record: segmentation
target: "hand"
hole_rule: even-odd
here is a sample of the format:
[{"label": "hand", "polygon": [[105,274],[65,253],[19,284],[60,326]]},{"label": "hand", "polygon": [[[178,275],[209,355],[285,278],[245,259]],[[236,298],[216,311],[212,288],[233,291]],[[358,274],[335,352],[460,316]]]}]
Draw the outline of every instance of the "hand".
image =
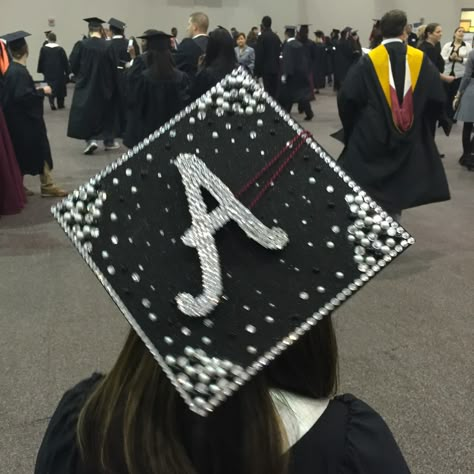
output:
[{"label": "hand", "polygon": [[42,89],[45,95],[50,95],[52,94],[52,90],[50,86],[46,85],[48,86],[44,86]]},{"label": "hand", "polygon": [[451,84],[455,79],[455,77],[454,76],[444,75],[446,74],[441,74],[441,79],[445,82],[449,84]]},{"label": "hand", "polygon": [[452,62],[456,61],[457,55],[456,53],[452,53],[450,57],[449,58],[451,62]]},{"label": "hand", "polygon": [[453,110],[456,110],[458,107],[460,100],[460,96],[458,95],[456,95],[454,99],[453,104],[452,103]]},{"label": "hand", "polygon": [[129,56],[130,54],[131,59],[135,59],[136,57],[136,52],[134,47],[132,46],[127,49]]}]

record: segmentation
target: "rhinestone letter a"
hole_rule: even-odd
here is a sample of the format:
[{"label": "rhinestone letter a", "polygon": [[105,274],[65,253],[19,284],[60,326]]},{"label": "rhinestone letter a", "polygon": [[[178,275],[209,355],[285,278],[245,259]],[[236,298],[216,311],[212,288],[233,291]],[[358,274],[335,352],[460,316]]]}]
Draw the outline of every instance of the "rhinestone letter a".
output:
[{"label": "rhinestone letter a", "polygon": [[[197,249],[202,272],[203,293],[195,297],[188,293],[179,293],[176,298],[179,310],[187,316],[196,317],[205,317],[216,308],[223,293],[223,286],[219,255],[214,237],[215,233],[230,221],[234,221],[249,237],[267,249],[281,250],[288,244],[289,240],[287,233],[278,227],[268,228],[237,200],[228,187],[214,174],[207,167],[196,155],[180,154],[175,162],[182,177],[192,219],[192,225],[181,238],[186,246]],[[220,205],[209,214],[201,192],[201,187],[209,191]]]}]

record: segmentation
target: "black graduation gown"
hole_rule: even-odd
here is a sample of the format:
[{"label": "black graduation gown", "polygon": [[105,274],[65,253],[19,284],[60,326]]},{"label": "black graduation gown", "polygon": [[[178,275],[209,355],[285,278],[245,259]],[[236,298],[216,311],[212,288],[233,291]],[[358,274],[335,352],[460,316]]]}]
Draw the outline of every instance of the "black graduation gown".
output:
[{"label": "black graduation gown", "polygon": [[190,77],[194,77],[197,73],[199,60],[201,56],[205,54],[208,42],[208,36],[200,36],[195,39],[189,38],[183,39],[174,55],[175,64],[178,69],[185,73]]},{"label": "black graduation gown", "polygon": [[287,104],[309,100],[312,93],[309,80],[310,70],[310,66],[308,62],[308,54],[302,43],[297,40],[292,40],[285,43],[283,47],[282,56],[282,75],[286,76],[286,83],[282,85],[281,96],[281,102]]},{"label": "black graduation gown", "polygon": [[230,74],[236,65],[237,64],[226,67],[219,64],[214,64],[199,71],[193,83],[190,95],[191,100],[195,100],[205,93],[223,79],[226,75]]},{"label": "black graduation gown", "polygon": [[50,146],[43,116],[43,110],[44,94],[42,90],[36,90],[34,82],[26,67],[15,62],[11,62],[4,78],[4,86],[3,109],[18,163],[22,174],[38,175],[43,172],[45,161],[52,170],[53,165]]},{"label": "black graduation gown", "polygon": [[49,43],[41,48],[39,58],[37,72],[43,74],[46,82],[49,84],[53,91],[53,95],[61,99],[67,96],[67,91],[66,87],[70,70],[68,59],[64,49],[58,45],[53,46]]},{"label": "black graduation gown", "polygon": [[74,138],[86,140],[102,136],[107,127],[109,110],[113,89],[112,74],[113,66],[110,62],[107,52],[108,44],[104,39],[91,37],[76,43],[70,56],[71,71],[76,75],[76,84],[70,112],[67,136]]},{"label": "black graduation gown", "polygon": [[354,48],[351,40],[340,40],[337,44],[334,57],[334,77],[336,89],[340,87],[344,81],[351,67],[359,60],[360,56],[360,52],[356,51]]},{"label": "black graduation gown", "polygon": [[158,80],[151,77],[150,71],[141,60],[136,67],[127,74],[127,84],[128,116],[126,132],[124,138],[124,143],[127,147],[131,148],[155,131],[183,109],[188,102],[189,84],[188,76],[181,71],[175,70],[174,78],[167,80]]},{"label": "black graduation gown", "polygon": [[313,65],[313,77],[314,85],[315,89],[320,89],[325,88],[326,82],[326,77],[328,74],[328,57],[327,50],[326,46],[322,43],[317,43],[313,42],[313,58],[314,56]]},{"label": "black graduation gown", "polygon": [[122,137],[125,131],[126,117],[126,73],[125,64],[131,60],[128,50],[128,39],[123,37],[119,38],[112,38],[108,43],[108,55],[110,63],[113,65],[113,90],[111,102],[111,107],[109,115],[110,122],[108,126],[109,136],[114,137]]},{"label": "black graduation gown", "polygon": [[[441,113],[444,104],[443,95],[443,88],[438,72],[433,66],[428,58],[424,55],[418,82],[413,95],[414,109],[414,120],[411,129],[405,133],[399,132],[394,124],[391,113],[370,58],[366,55],[350,71],[338,97],[339,114],[343,125],[346,145],[339,160],[341,165],[353,179],[357,182],[381,205],[391,212],[450,199],[449,189],[445,173],[434,139],[429,129],[429,119],[432,115]],[[404,47],[400,42],[399,46],[388,45],[387,49],[402,48],[402,60],[404,60]]]},{"label": "black graduation gown", "polygon": [[[410,470],[389,428],[383,419],[376,411],[361,400],[348,393],[336,397],[330,401],[328,406],[319,419],[299,441],[290,448],[289,474],[409,474]],[[65,393],[50,420],[36,459],[34,474],[89,474],[97,472],[97,466],[92,466],[83,461],[79,451],[76,431],[78,417],[87,399],[104,377],[99,374],[94,374]],[[116,447],[109,472],[121,474],[127,471],[122,447],[123,443],[120,430],[112,431],[111,446]],[[229,442],[237,435],[229,427]],[[121,426],[121,422],[117,421],[117,426]],[[93,432],[86,436],[94,436]]]}]

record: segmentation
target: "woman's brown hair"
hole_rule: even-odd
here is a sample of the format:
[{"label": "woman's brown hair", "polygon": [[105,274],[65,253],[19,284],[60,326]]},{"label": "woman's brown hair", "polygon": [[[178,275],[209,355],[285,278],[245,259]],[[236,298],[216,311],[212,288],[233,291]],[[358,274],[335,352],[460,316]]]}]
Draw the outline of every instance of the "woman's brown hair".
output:
[{"label": "woman's brown hair", "polygon": [[250,381],[207,418],[198,417],[189,410],[160,367],[136,333],[131,331],[113,369],[98,385],[83,407],[78,420],[77,434],[81,455],[86,472],[102,473],[159,474],[286,474],[288,458],[285,432],[272,400],[270,388],[281,388],[315,398],[327,398],[335,394],[337,382],[337,348],[330,316],[291,347],[265,370]]}]

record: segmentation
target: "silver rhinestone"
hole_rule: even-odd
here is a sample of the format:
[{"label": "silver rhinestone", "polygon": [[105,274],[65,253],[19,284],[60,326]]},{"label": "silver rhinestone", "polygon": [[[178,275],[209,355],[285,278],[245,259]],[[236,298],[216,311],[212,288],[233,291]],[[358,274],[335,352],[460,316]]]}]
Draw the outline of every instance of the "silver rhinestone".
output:
[{"label": "silver rhinestone", "polygon": [[134,282],[139,283],[141,278],[140,279],[140,275],[136,273],[133,273],[131,277]]},{"label": "silver rhinestone", "polygon": [[127,177],[128,175],[128,177],[132,176],[132,170],[129,168],[127,168],[125,173]]},{"label": "silver rhinestone", "polygon": [[214,323],[213,321],[209,319],[205,319],[204,322],[203,322],[205,326],[209,328],[213,328],[214,327]]},{"label": "silver rhinestone", "polygon": [[323,294],[327,291],[326,290],[323,286],[318,286],[317,289],[318,293]]},{"label": "silver rhinestone", "polygon": [[113,266],[109,266],[108,265],[107,270],[110,275],[115,275],[116,272],[114,267]]},{"label": "silver rhinestone", "polygon": [[168,355],[165,358],[165,360],[166,364],[172,366],[176,364],[176,358],[174,356]]},{"label": "silver rhinestone", "polygon": [[109,255],[107,251],[102,251],[102,253],[101,254],[103,259],[108,259],[109,257]]},{"label": "silver rhinestone", "polygon": [[344,277],[344,274],[341,272],[337,272],[336,274],[336,278],[341,279],[345,278]]},{"label": "silver rhinestone", "polygon": [[168,345],[172,345],[174,342],[172,338],[168,336],[164,337],[164,342]]},{"label": "silver rhinestone", "polygon": [[303,300],[308,300],[309,298],[309,294],[306,292],[302,292],[299,294],[299,298]]},{"label": "silver rhinestone", "polygon": [[206,345],[210,345],[212,344],[212,340],[211,339],[207,337],[204,337],[201,339],[204,344]]},{"label": "silver rhinestone", "polygon": [[194,138],[193,134],[188,134],[187,137],[188,142],[192,142]]},{"label": "silver rhinestone", "polygon": [[157,314],[151,313],[149,313],[148,317],[152,322],[156,322],[158,319],[156,315]]},{"label": "silver rhinestone", "polygon": [[312,242],[308,242],[308,246],[310,247],[314,247],[314,244]]},{"label": "silver rhinestone", "polygon": [[115,245],[117,245],[119,240],[118,241],[118,237],[114,235],[114,236],[111,237],[111,242]]},{"label": "silver rhinestone", "polygon": [[275,322],[274,318],[270,316],[266,316],[265,319],[266,322],[270,324],[273,324]]},{"label": "silver rhinestone", "polygon": [[326,190],[327,190],[328,193],[333,193],[334,191],[334,187],[332,186],[327,186]]},{"label": "silver rhinestone", "polygon": [[147,309],[151,307],[151,303],[149,299],[144,298],[143,300],[142,298],[142,304],[146,309],[147,307]]},{"label": "silver rhinestone", "polygon": [[138,189],[134,186],[131,187],[131,192],[132,194],[136,194],[138,190],[136,190]]},{"label": "silver rhinestone", "polygon": [[257,135],[258,134],[254,131],[253,130],[250,134],[250,138],[253,140],[256,139]]},{"label": "silver rhinestone", "polygon": [[246,327],[246,331],[251,334],[255,334],[257,331],[256,327],[252,325],[247,325]]},{"label": "silver rhinestone", "polygon": [[192,333],[190,329],[186,327],[183,327],[181,330],[182,334],[186,336],[191,336]]},{"label": "silver rhinestone", "polygon": [[329,249],[333,249],[335,248],[335,244],[333,242],[329,241],[330,242],[326,242],[328,243],[326,244]]},{"label": "silver rhinestone", "polygon": [[110,217],[111,221],[115,222],[118,219],[116,214],[115,213],[111,213]]},{"label": "silver rhinestone", "polygon": [[314,177],[310,177],[309,179],[309,183],[312,184],[316,184],[316,179]]},{"label": "silver rhinestone", "polygon": [[337,226],[333,226],[332,228],[332,232],[336,234],[339,234],[340,232],[340,228]]},{"label": "silver rhinestone", "polygon": [[250,354],[255,354],[257,353],[257,349],[253,346],[248,346],[247,348],[247,352]]}]

